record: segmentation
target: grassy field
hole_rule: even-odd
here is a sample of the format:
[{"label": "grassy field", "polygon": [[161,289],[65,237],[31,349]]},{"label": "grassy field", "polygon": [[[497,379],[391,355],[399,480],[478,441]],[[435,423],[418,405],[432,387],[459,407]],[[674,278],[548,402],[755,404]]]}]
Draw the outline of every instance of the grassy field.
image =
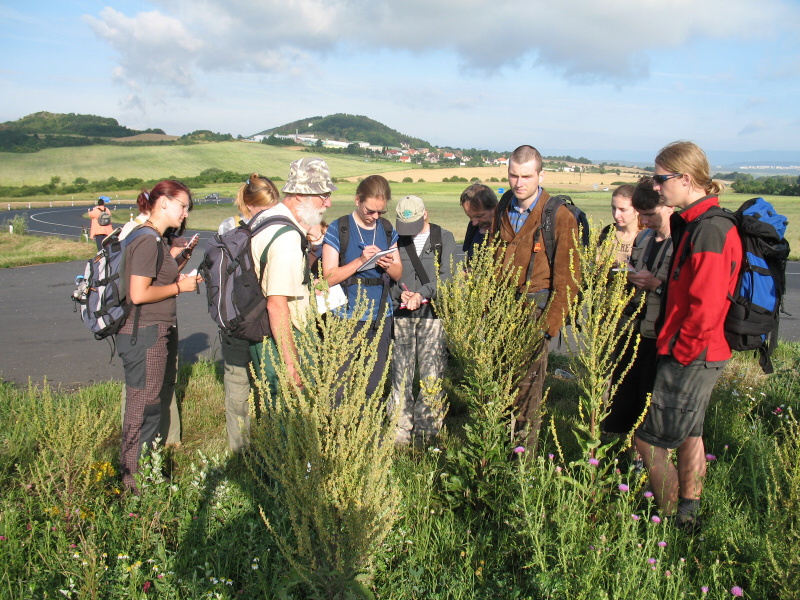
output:
[{"label": "grassy field", "polygon": [[[77,148],[55,148],[33,153],[2,153],[0,164],[0,184],[16,186],[48,183],[53,176],[59,176],[63,182],[71,182],[79,176],[92,181],[106,179],[113,176],[119,179],[134,177],[145,179],[175,177],[179,178],[196,175],[209,168],[213,168],[242,173],[256,172],[260,174],[285,178],[291,161],[308,154],[302,150],[275,147],[257,143],[239,142],[222,142],[184,146],[161,146],[119,147],[108,145],[100,145]],[[345,155],[333,154],[325,156],[335,177],[365,176],[375,171],[374,162],[365,162],[363,158]],[[381,172],[407,169],[405,165],[398,163],[380,162]]]}]

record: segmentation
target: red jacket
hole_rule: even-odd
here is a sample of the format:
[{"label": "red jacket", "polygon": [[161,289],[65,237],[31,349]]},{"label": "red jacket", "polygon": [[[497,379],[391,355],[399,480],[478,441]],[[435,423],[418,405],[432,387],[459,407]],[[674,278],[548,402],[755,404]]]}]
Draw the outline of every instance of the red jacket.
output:
[{"label": "red jacket", "polygon": [[[733,294],[742,260],[742,243],[737,229],[731,221],[722,217],[711,217],[700,222],[689,241],[686,226],[713,206],[720,206],[717,196],[706,196],[687,207],[678,215],[673,215],[677,225],[672,231],[682,231],[680,240],[675,246],[668,284],[664,322],[657,340],[657,352],[662,355],[670,354],[683,365],[688,365],[704,352],[706,361],[724,361],[731,357],[731,349],[725,338],[723,327],[730,304],[729,295]],[[676,279],[674,275],[687,242],[691,250]]]}]

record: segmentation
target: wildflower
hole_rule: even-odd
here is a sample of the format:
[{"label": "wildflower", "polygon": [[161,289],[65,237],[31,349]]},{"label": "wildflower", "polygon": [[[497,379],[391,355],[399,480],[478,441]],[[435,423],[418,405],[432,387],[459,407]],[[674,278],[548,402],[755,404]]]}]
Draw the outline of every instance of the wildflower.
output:
[{"label": "wildflower", "polygon": [[557,466],[555,470],[558,474],[559,473],[562,471],[562,468],[559,466]]},{"label": "wildflower", "polygon": [[593,466],[595,466],[599,465],[599,460],[595,458],[590,458],[588,461],[589,464]]},{"label": "wildflower", "polygon": [[517,454],[520,454],[525,452],[525,448],[522,446],[518,446],[514,448],[513,452]]},{"label": "wildflower", "polygon": [[652,565],[656,563],[658,561],[654,558],[650,557],[649,559],[648,557],[648,563],[650,563]]},{"label": "wildflower", "polygon": [[635,514],[631,514],[631,518],[635,521],[641,520],[639,516]]},{"label": "wildflower", "polygon": [[665,577],[669,577],[671,576],[671,572],[670,570],[666,570],[665,573]]},{"label": "wildflower", "polygon": [[743,595],[743,590],[741,587],[737,586],[733,586],[730,591],[733,596],[738,597],[742,597]]},{"label": "wildflower", "polygon": [[729,447],[726,443],[726,445],[724,445],[724,449],[727,450],[729,449]]},{"label": "wildflower", "polygon": [[629,487],[628,485],[623,483],[624,484],[619,484],[618,487],[619,491],[624,492],[625,492],[629,491]]},{"label": "wildflower", "polygon": [[258,564],[254,563],[251,566],[252,569],[254,570],[258,570],[259,566]]},{"label": "wildflower", "polygon": [[716,460],[716,456],[710,453],[705,456],[707,461],[712,462]]},{"label": "wildflower", "polygon": [[148,592],[151,586],[151,582],[146,580],[143,586],[143,590],[146,594]]},{"label": "wildflower", "polygon": [[552,461],[553,459],[554,461],[554,454],[550,453],[549,455],[548,453],[548,459]]},{"label": "wildflower", "polygon": [[661,522],[661,518],[657,515],[653,515],[651,518],[651,521],[656,524],[657,524]]},{"label": "wildflower", "polygon": [[701,586],[701,592],[704,594],[708,593],[709,590],[708,586]]},{"label": "wildflower", "polygon": [[653,492],[651,491],[647,491],[645,492],[644,493],[644,497],[649,498],[653,497]]},{"label": "wildflower", "polygon": [[667,546],[667,542],[665,541],[659,541],[657,545],[660,547],[665,547]]},{"label": "wildflower", "polygon": [[136,513],[132,512],[130,512],[128,516],[131,518],[138,518],[138,515]]},{"label": "wildflower", "polygon": [[0,536],[0,541],[6,541],[6,537],[1,535]]}]

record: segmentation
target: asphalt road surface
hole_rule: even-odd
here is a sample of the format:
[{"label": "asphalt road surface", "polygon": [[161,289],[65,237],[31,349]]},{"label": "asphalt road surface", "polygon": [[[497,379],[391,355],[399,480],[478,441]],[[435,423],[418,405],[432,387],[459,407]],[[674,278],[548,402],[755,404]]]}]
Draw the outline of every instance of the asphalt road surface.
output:
[{"label": "asphalt road surface", "polygon": [[[85,261],[70,262],[0,270],[0,379],[24,385],[30,380],[35,384],[41,384],[45,378],[53,384],[71,388],[95,382],[123,379],[123,371],[120,359],[113,354],[109,342],[95,340],[74,311],[71,299],[75,277],[84,271]],[[192,362],[201,357],[217,360],[220,356],[217,329],[207,312],[205,288],[201,283],[201,294],[185,293],[178,296],[179,352],[183,361]],[[29,216],[30,233],[78,238],[87,221],[80,216],[88,208],[84,206],[22,210]],[[800,262],[790,262],[787,268],[787,292],[783,306],[790,315],[782,315],[780,335],[783,339],[800,340]],[[188,270],[196,268],[204,253],[198,251],[189,262]],[[201,251],[212,232],[199,232]],[[0,222],[12,217],[18,211],[1,211]],[[116,209],[130,211],[129,206]]]}]

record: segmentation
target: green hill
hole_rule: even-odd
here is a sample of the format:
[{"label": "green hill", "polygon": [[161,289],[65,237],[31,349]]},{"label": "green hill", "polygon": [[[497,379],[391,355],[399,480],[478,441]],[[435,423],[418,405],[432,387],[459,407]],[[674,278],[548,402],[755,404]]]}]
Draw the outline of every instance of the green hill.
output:
[{"label": "green hill", "polygon": [[120,125],[116,119],[97,116],[71,113],[64,114],[45,112],[37,112],[14,121],[10,121],[0,124],[0,130],[13,131],[30,134],[50,134],[73,135],[89,137],[127,137],[137,135],[141,133],[165,133],[161,129],[150,129],[145,131],[135,130]]},{"label": "green hill", "polygon": [[324,117],[318,116],[306,118],[261,132],[255,135],[266,135],[273,134],[288,135],[296,133],[303,134],[312,134],[320,138],[328,138],[343,141],[364,141],[374,145],[399,147],[402,143],[406,143],[415,148],[432,146],[426,141],[409,136],[401,133],[365,116],[338,113]]}]

